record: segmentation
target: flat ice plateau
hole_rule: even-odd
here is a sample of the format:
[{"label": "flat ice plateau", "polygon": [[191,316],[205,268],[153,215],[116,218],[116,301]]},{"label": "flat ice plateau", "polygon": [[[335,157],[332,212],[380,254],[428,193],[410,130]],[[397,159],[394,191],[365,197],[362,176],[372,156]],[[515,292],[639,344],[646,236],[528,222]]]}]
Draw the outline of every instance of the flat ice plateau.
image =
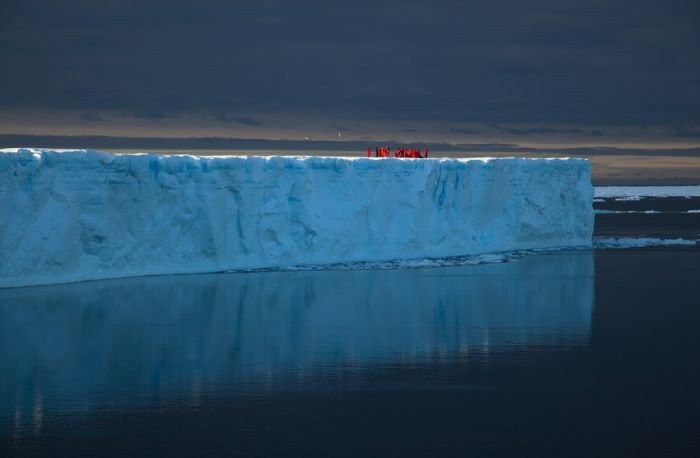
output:
[{"label": "flat ice plateau", "polygon": [[369,159],[365,158],[220,156],[212,157],[129,154],[121,155],[85,150],[62,151],[20,148],[0,150],[0,288],[142,275],[215,272],[231,270],[370,261],[449,257],[521,250],[592,246],[593,192],[588,161],[580,159],[528,159],[516,158],[454,159]]}]

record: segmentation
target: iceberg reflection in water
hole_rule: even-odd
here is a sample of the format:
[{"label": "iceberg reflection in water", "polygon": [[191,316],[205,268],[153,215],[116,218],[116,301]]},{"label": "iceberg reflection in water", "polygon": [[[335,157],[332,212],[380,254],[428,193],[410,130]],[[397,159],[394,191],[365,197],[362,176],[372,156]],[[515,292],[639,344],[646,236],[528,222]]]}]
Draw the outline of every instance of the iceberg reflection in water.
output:
[{"label": "iceberg reflection in water", "polygon": [[219,391],[295,390],[323,389],[323,382],[303,382],[351,367],[359,371],[370,366],[456,360],[531,346],[557,347],[588,344],[594,293],[592,252],[576,251],[527,256],[510,263],[426,269],[355,271],[315,271],[269,272],[137,278],[44,287],[0,290],[0,421],[30,422],[38,408],[43,415],[65,411],[165,402],[169,399],[214,395]]}]

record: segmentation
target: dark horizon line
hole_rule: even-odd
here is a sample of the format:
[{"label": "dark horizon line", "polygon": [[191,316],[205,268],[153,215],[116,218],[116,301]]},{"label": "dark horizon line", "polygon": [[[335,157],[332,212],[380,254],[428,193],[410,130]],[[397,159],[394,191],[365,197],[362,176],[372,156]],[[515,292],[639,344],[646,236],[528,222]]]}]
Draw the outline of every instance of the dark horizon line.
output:
[{"label": "dark horizon line", "polygon": [[466,143],[406,142],[391,140],[364,141],[360,140],[337,141],[333,140],[248,139],[225,137],[140,137],[92,135],[44,135],[22,134],[0,134],[0,148],[26,148],[93,149],[103,148],[110,149],[166,149],[191,150],[203,149],[214,150],[237,150],[241,149],[264,150],[319,151],[325,150],[365,152],[367,148],[388,145],[417,145],[436,152],[472,153],[568,153],[585,156],[606,155],[628,155],[651,156],[665,155],[674,156],[700,156],[700,147],[682,148],[659,148],[649,149],[612,147],[614,146],[596,147],[535,148],[509,143],[486,143],[470,144]]}]

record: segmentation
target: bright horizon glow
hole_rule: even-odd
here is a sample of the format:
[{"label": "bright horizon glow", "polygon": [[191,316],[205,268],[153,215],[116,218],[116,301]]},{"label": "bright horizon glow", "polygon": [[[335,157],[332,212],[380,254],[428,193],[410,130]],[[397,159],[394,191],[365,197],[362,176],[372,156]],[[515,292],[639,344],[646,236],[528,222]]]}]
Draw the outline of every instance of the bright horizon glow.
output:
[{"label": "bright horizon glow", "polygon": [[306,115],[255,115],[245,119],[259,124],[247,124],[235,121],[223,122],[208,114],[180,114],[157,119],[143,119],[119,113],[93,113],[94,120],[85,120],[85,113],[76,111],[0,110],[0,135],[105,136],[118,137],[183,139],[216,137],[221,138],[301,141],[307,138],[320,141],[339,141],[338,130],[342,133],[342,141],[392,141],[404,143],[505,144],[530,148],[587,148],[610,147],[654,150],[663,149],[700,148],[700,137],[678,137],[675,131],[663,126],[649,127],[643,130],[629,126],[596,126],[552,125],[545,123],[514,123],[497,125],[423,120],[351,119]]}]

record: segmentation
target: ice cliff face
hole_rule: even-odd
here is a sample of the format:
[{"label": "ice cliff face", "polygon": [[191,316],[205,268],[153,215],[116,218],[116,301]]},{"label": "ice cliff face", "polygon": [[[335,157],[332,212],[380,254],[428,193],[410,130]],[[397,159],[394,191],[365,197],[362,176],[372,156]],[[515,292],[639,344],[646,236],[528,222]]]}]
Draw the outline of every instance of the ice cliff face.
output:
[{"label": "ice cliff face", "polygon": [[592,189],[588,161],[576,159],[525,159],[417,160],[311,157],[208,157],[140,155],[117,155],[93,151],[62,151],[15,149],[0,151],[0,287],[32,285],[151,274],[212,272],[246,268],[447,256],[516,250],[590,245],[593,226]]}]

